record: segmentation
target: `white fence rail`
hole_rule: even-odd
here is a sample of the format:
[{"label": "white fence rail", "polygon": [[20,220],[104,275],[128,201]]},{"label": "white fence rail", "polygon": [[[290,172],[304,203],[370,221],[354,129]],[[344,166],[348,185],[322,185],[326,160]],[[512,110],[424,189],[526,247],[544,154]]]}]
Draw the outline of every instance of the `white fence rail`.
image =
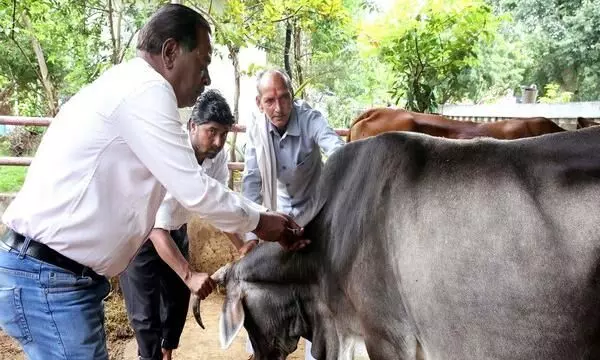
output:
[{"label": "white fence rail", "polygon": [[554,121],[560,126],[571,131],[576,128],[578,116],[579,117],[595,120],[600,120],[600,102],[572,102],[574,103],[554,104],[518,104],[512,103],[492,104],[470,105],[446,105],[442,107],[440,113],[443,115],[456,120],[482,122],[492,122],[508,118],[517,118],[544,117]]}]

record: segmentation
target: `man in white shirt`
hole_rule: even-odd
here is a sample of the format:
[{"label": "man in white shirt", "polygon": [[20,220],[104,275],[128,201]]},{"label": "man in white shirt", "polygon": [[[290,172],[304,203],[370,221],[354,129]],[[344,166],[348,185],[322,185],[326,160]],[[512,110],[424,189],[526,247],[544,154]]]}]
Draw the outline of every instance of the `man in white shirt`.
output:
[{"label": "man in white shirt", "polygon": [[[158,211],[153,229],[149,237],[128,267],[120,276],[120,283],[124,296],[129,319],[135,334],[138,346],[138,355],[140,360],[171,360],[172,349],[178,348],[180,336],[184,326],[190,298],[190,290],[183,279],[188,268],[178,268],[177,264],[187,264],[189,250],[187,232],[187,224],[193,214],[180,204],[168,192]],[[194,150],[195,156],[207,175],[226,185],[229,175],[227,154],[222,150],[234,120],[232,113],[224,97],[217,90],[209,90],[201,95],[194,106],[187,127],[191,146]],[[243,242],[237,235],[227,233],[236,247],[240,248]],[[173,261],[173,254],[181,261]]]},{"label": "man in white shirt", "polygon": [[[207,68],[211,59],[210,25],[200,14],[182,5],[168,4],[155,13],[138,35],[138,57],[108,70],[64,104],[43,138],[21,190],[4,214],[3,221],[9,229],[0,239],[0,328],[20,343],[29,359],[108,359],[104,330],[103,299],[110,291],[106,276],[116,276],[125,269],[152,229],[157,211],[167,191],[181,204],[224,231],[236,233],[253,232],[262,239],[279,242],[285,248],[294,250],[305,246],[309,241],[301,239],[302,230],[287,215],[269,212],[229,190],[207,175],[199,165],[179,120],[178,107],[192,106],[210,80]],[[177,267],[183,269],[183,277],[194,294],[204,299],[213,289],[214,283],[207,274],[193,272],[175,256]]]}]

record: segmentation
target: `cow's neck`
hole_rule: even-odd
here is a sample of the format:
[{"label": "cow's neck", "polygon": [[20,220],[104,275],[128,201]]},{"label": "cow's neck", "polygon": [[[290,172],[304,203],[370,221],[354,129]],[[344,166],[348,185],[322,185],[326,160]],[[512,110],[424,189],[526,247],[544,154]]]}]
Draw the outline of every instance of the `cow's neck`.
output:
[{"label": "cow's neck", "polygon": [[283,250],[279,244],[275,243],[262,243],[239,262],[236,268],[236,277],[241,280],[251,282],[273,283],[284,284],[316,284],[318,274],[319,258],[318,254],[309,251],[289,252]]}]

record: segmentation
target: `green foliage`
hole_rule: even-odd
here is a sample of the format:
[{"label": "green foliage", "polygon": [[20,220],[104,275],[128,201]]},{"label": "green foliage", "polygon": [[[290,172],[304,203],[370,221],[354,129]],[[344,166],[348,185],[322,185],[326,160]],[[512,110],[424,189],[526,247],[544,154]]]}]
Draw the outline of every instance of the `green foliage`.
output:
[{"label": "green foliage", "polygon": [[[328,104],[336,103],[335,108],[343,107],[342,111],[330,111],[330,122],[344,124],[349,119],[355,108],[365,108],[362,102],[371,103],[373,97],[388,97],[385,91],[379,91],[386,74],[375,70],[380,63],[375,59],[367,60],[361,56],[356,40],[360,17],[366,10],[364,1],[350,0],[343,1],[337,0],[322,1],[318,0],[243,1],[212,2],[209,0],[192,2],[195,6],[208,15],[215,24],[215,42],[227,46],[230,57],[243,46],[256,46],[266,51],[269,63],[267,67],[275,67],[284,68],[284,45],[286,29],[289,23],[298,34],[299,57],[291,56],[293,85],[296,97],[307,97],[316,92],[329,92],[337,94],[335,98],[327,100]],[[248,69],[240,69],[240,76],[251,76],[264,67],[251,64]]]},{"label": "green foliage", "polygon": [[[285,34],[292,28],[292,41],[289,58],[293,81],[299,95],[327,110],[333,126],[346,126],[358,112],[368,107],[385,105],[392,100],[416,111],[435,111],[438,104],[449,102],[491,102],[511,91],[516,93],[522,84],[536,84],[540,92],[540,101],[599,100],[600,90],[600,0],[443,0],[399,0],[385,13],[380,12],[371,0],[186,0],[185,4],[200,8],[215,24],[214,40],[226,48],[227,55],[234,61],[242,47],[256,46],[267,51],[268,66],[284,67]],[[0,0],[0,112],[36,116],[50,115],[54,108],[115,63],[133,56],[132,37],[164,0],[20,0],[16,2],[15,21],[13,25],[13,0]],[[36,40],[40,45],[48,74],[45,80],[32,45]],[[251,65],[246,69],[236,69],[239,76],[254,76],[259,66]]]},{"label": "green foliage", "polygon": [[[355,30],[350,17],[351,10],[340,0],[321,1],[317,0],[283,0],[275,3],[279,3],[276,7],[280,13],[269,20],[275,24],[277,32],[274,37],[265,39],[270,42],[261,44],[268,52],[268,61],[278,67],[284,68],[284,42],[287,20],[292,23],[295,31],[300,31],[300,57],[291,59],[293,71],[291,75],[294,87],[298,87],[306,81],[308,86],[315,88],[323,88],[331,85],[334,79],[342,72],[345,65],[343,55],[349,46],[353,46]],[[297,71],[299,64],[302,71],[302,78]]]},{"label": "green foliage", "polygon": [[567,91],[572,92],[574,101],[597,100],[600,96],[600,38],[600,0],[487,0],[495,6],[497,12],[509,12],[514,16],[515,22],[512,27],[519,33],[524,53],[533,61],[525,68],[523,83],[535,83],[541,89],[546,89],[546,84],[553,83],[558,84]]},{"label": "green foliage", "polygon": [[540,103],[565,103],[570,102],[573,95],[573,93],[566,91],[561,91],[559,84],[551,83],[546,85],[544,90],[545,96],[541,97],[539,100]]},{"label": "green foliage", "polygon": [[456,97],[455,101],[460,102],[460,100],[476,103],[486,103],[493,102],[500,97],[514,93],[520,88],[527,68],[533,64],[533,60],[526,55],[526,50],[523,43],[519,41],[520,35],[514,31],[512,21],[509,16],[503,15],[498,18],[500,25],[493,40],[489,43],[479,44],[477,51],[478,57],[478,65],[461,75],[461,82],[465,84],[466,92],[461,100]]},{"label": "green foliage", "polygon": [[478,51],[492,41],[498,22],[493,15],[489,6],[479,1],[449,1],[443,2],[430,0],[416,13],[409,12],[397,13],[378,29],[380,33],[374,33],[370,40],[373,46],[377,47],[381,59],[390,65],[395,75],[395,81],[391,91],[397,103],[404,99],[406,109],[422,112],[435,112],[438,104],[459,100],[468,93],[468,74],[480,64]]},{"label": "green foliage", "polygon": [[[4,85],[12,90],[11,102],[16,104],[14,111],[21,115],[37,116],[52,115],[52,110],[86,84],[94,80],[100,73],[111,65],[122,60],[134,34],[152,12],[156,10],[163,1],[103,0],[84,1],[72,0],[17,0],[13,18],[13,0],[0,0],[0,72],[8,82]],[[52,88],[48,92],[43,80],[43,73],[33,48],[33,41],[38,41],[43,55],[43,61],[47,67],[47,82]]]},{"label": "green foliage", "polygon": [[[392,77],[388,67],[374,55],[365,50],[357,41],[358,35],[362,31],[361,21],[373,7],[366,1],[346,0],[330,6],[341,7],[333,12],[322,12],[317,16],[309,13],[311,26],[300,29],[302,36],[301,57],[292,59],[293,81],[297,96],[302,96],[314,105],[319,105],[327,111],[329,123],[334,127],[346,127],[355,117],[357,113],[375,104],[382,104],[390,100],[388,90],[391,85]],[[284,68],[283,47],[286,26],[280,23],[278,36],[275,42],[270,45],[268,60],[277,67]],[[302,79],[296,71],[298,63],[302,70]]]}]

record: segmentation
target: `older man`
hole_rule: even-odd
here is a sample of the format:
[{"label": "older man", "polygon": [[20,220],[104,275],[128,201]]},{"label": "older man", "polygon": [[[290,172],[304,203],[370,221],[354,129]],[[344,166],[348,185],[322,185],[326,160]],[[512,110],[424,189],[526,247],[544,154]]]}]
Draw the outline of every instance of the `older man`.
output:
[{"label": "older man", "polygon": [[[6,211],[2,219],[10,230],[0,239],[0,328],[20,343],[29,359],[108,359],[104,329],[103,298],[109,293],[109,284],[105,276],[115,276],[125,269],[151,231],[157,211],[167,190],[180,203],[191,211],[198,213],[224,231],[244,233],[252,231],[259,236],[291,248],[302,247],[306,242],[293,235],[296,224],[286,215],[263,211],[205,174],[199,165],[179,120],[178,107],[191,106],[210,82],[208,68],[211,58],[210,25],[200,14],[185,6],[169,4],[161,8],[142,29],[138,37],[138,55],[135,59],[111,68],[69,100],[62,108],[48,129],[32,163],[22,189]],[[191,272],[179,258],[176,266],[185,269],[183,276],[193,293],[204,299],[213,289],[214,285],[208,274]]]},{"label": "older man", "polygon": [[[320,112],[311,108],[305,101],[294,101],[291,80],[282,70],[269,70],[259,74],[257,78],[257,89],[256,104],[260,113],[254,117],[248,127],[248,141],[245,154],[245,167],[243,179],[242,190],[244,196],[273,210],[278,210],[289,215],[300,223],[304,223],[312,217],[313,205],[311,198],[315,192],[317,183],[322,167],[322,151],[327,157],[344,144],[343,140],[330,128],[326,120]],[[254,234],[249,234],[246,239],[254,244],[258,241]]]}]

